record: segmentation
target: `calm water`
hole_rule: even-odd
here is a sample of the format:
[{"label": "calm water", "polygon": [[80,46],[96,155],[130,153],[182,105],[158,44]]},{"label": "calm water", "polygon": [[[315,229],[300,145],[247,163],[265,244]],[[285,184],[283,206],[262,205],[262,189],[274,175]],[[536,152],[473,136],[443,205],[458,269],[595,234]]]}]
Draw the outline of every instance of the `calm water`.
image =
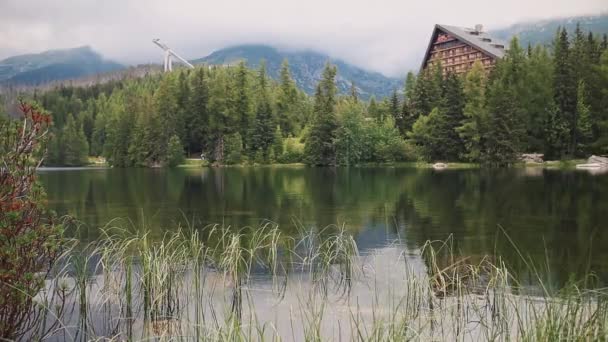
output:
[{"label": "calm water", "polygon": [[278,223],[285,234],[296,234],[298,227],[324,227],[328,225],[344,225],[355,236],[361,250],[380,247],[398,241],[413,249],[421,247],[428,239],[445,239],[452,235],[454,248],[475,260],[486,254],[499,256],[515,269],[524,269],[523,262],[500,227],[504,229],[524,256],[529,257],[548,271],[554,283],[564,283],[572,273],[580,273],[588,269],[594,271],[605,285],[608,281],[608,175],[593,175],[583,172],[533,169],[495,170],[425,170],[403,167],[336,169],[293,167],[260,167],[255,168],[193,169],[109,169],[45,170],[40,172],[40,177],[47,190],[49,205],[60,214],[71,214],[87,225],[79,233],[80,239],[89,240],[99,237],[99,228],[115,218],[125,218],[134,226],[147,225],[157,237],[187,220],[200,227],[216,223],[237,227],[257,226],[267,220]]}]

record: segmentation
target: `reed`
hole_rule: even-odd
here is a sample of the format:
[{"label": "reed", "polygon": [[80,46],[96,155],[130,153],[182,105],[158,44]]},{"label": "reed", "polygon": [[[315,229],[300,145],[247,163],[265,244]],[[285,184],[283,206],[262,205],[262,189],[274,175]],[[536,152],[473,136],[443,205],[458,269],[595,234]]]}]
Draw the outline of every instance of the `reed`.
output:
[{"label": "reed", "polygon": [[285,236],[273,222],[265,222],[259,227],[234,228],[216,225],[196,229],[189,225],[154,240],[147,231],[106,227],[100,240],[81,246],[76,245],[60,260],[55,273],[37,299],[39,306],[45,308],[44,320],[27,337],[38,340],[92,340],[101,339],[134,341],[155,339],[233,341],[270,341],[291,340],[314,341],[337,340],[377,341],[444,340],[457,341],[476,340],[571,341],[604,340],[608,338],[608,292],[604,289],[586,290],[589,279],[573,282],[557,292],[552,292],[537,268],[531,272],[537,274],[536,295],[526,290],[531,284],[521,285],[499,256],[487,256],[476,259],[456,254],[451,240],[429,242],[418,251],[411,251],[398,242],[383,249],[361,255],[355,240],[342,225],[317,229],[298,227],[299,234],[294,237]]}]

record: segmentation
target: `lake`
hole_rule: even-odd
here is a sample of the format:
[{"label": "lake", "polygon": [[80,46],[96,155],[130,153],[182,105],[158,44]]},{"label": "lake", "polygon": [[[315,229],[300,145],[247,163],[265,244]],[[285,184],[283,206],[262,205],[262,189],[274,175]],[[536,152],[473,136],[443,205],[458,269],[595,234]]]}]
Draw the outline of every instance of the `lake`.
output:
[{"label": "lake", "polygon": [[77,232],[70,232],[83,240],[92,240],[100,237],[100,228],[118,217],[123,220],[112,222],[136,229],[145,226],[158,238],[180,226],[203,227],[212,224],[235,227],[256,227],[268,221],[276,222],[284,235],[296,235],[300,229],[319,229],[329,225],[344,226],[354,237],[361,252],[399,243],[411,250],[420,249],[427,240],[452,238],[451,243],[456,251],[475,260],[487,254],[505,261],[514,271],[529,269],[522,260],[528,258],[545,271],[551,283],[559,286],[567,281],[571,275],[591,271],[596,273],[602,284],[608,284],[608,175],[594,175],[578,171],[549,170],[539,168],[442,170],[422,169],[411,167],[315,168],[288,166],[271,167],[190,168],[180,169],[42,169],[39,174],[47,192],[49,206],[60,214],[71,214],[84,224]]}]

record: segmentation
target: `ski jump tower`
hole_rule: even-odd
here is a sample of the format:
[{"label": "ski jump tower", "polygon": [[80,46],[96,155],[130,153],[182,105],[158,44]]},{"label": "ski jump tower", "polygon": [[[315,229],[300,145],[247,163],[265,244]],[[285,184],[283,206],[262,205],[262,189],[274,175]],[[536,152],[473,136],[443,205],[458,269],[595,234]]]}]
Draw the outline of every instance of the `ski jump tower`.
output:
[{"label": "ski jump tower", "polygon": [[164,57],[164,72],[168,72],[172,71],[172,62],[174,57],[188,67],[194,70],[194,66],[186,60],[177,54],[167,46],[159,41],[161,39],[153,39],[152,42],[161,48],[165,52]]}]

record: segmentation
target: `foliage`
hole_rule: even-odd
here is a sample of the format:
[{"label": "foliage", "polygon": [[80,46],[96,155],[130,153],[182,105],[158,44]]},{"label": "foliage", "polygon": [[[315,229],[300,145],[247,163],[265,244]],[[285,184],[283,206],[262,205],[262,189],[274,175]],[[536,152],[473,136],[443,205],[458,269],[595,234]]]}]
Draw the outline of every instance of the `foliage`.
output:
[{"label": "foliage", "polygon": [[336,68],[328,63],[324,70],[322,79],[319,83],[315,94],[314,117],[310,131],[306,141],[305,152],[307,163],[313,165],[336,165],[335,138],[338,125],[335,111],[336,97],[336,85],[335,87]]},{"label": "foliage", "polygon": [[[105,157],[112,167],[153,166],[168,165],[170,137],[177,136],[186,155],[198,156],[202,153],[214,164],[230,163],[226,143],[238,132],[241,140],[241,162],[254,161],[259,163],[304,161],[311,165],[353,165],[365,162],[381,162],[421,157],[428,160],[464,161],[503,165],[513,164],[520,153],[543,153],[546,159],[586,157],[590,154],[607,154],[608,149],[608,59],[605,38],[579,28],[570,35],[563,29],[558,30],[552,49],[530,45],[526,51],[515,38],[502,58],[490,72],[477,62],[466,75],[443,74],[440,64],[430,65],[418,74],[408,73],[402,94],[394,90],[390,96],[363,101],[363,89],[350,80],[350,94],[338,95],[343,90],[344,74],[338,78],[335,66],[326,65],[314,97],[310,97],[297,86],[288,61],[269,61],[270,74],[279,77],[275,82],[267,74],[265,61],[256,73],[243,62],[235,67],[204,67],[84,87],[60,87],[37,95],[42,105],[52,113],[54,124],[46,165],[83,165],[88,154]],[[304,157],[280,144],[296,136],[302,139],[290,141],[292,147],[304,142]],[[403,138],[396,139],[388,128],[389,121]],[[392,153],[383,153],[389,140]],[[412,146],[420,154],[412,156]]]},{"label": "foliage", "polygon": [[62,227],[54,222],[54,218],[43,205],[44,195],[42,188],[36,183],[36,170],[42,160],[36,157],[43,153],[48,137],[51,116],[26,103],[20,103],[20,109],[23,114],[23,121],[6,121],[0,127],[0,184],[0,339],[17,339],[38,323],[39,309],[34,306],[34,298],[43,287],[45,279],[60,252]]},{"label": "foliage", "polygon": [[174,134],[169,140],[168,146],[167,165],[170,167],[174,167],[179,165],[183,163],[185,159],[183,150],[182,145],[178,136]]},{"label": "foliage", "polygon": [[243,146],[242,139],[240,133],[236,132],[227,136],[225,141],[226,147],[226,158],[225,160],[226,164],[238,164],[242,162],[242,158]]}]

